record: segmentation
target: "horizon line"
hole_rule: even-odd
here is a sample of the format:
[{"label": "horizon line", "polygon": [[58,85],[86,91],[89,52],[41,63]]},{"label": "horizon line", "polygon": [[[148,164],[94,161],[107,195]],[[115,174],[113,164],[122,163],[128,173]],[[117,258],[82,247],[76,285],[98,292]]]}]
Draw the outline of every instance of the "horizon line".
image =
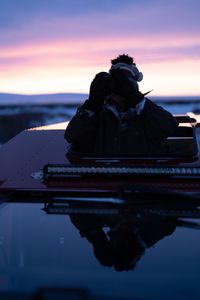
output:
[{"label": "horizon line", "polygon": [[[40,96],[57,95],[88,95],[88,93],[78,92],[61,92],[45,93],[46,92],[42,93],[28,94],[24,93],[6,92],[1,92],[0,90],[0,95],[2,95],[25,96],[29,97],[30,96]],[[176,95],[178,94],[173,95],[169,94],[168,95],[164,94],[156,95],[149,94],[148,98],[149,97],[156,97],[154,98],[163,97],[171,97],[175,98],[180,97],[189,97],[191,98],[200,97],[200,94],[193,95],[187,94],[182,94]]]}]

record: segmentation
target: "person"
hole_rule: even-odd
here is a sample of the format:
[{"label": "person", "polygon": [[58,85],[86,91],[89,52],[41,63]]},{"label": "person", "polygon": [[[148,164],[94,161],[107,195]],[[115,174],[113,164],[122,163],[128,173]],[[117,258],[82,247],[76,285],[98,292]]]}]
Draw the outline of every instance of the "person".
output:
[{"label": "person", "polygon": [[137,218],[133,211],[126,210],[126,213],[120,212],[119,215],[87,214],[83,214],[79,213],[69,214],[70,219],[72,223],[79,231],[81,237],[86,239],[92,245],[94,254],[101,265],[114,268],[117,272],[134,270],[140,260],[147,250],[166,237],[172,235],[176,228],[178,223],[177,218],[170,218],[153,215],[140,211],[140,218]]},{"label": "person", "polygon": [[142,80],[143,75],[138,69],[133,58],[128,55],[122,54],[111,61],[111,67],[109,72],[101,72],[96,75],[90,86],[89,97],[77,111],[66,128],[64,137],[72,146],[73,150],[79,152],[105,156],[130,156],[157,155],[161,150],[161,142],[173,133],[176,129],[178,124],[172,114],[148,99],[139,89],[138,82]]}]

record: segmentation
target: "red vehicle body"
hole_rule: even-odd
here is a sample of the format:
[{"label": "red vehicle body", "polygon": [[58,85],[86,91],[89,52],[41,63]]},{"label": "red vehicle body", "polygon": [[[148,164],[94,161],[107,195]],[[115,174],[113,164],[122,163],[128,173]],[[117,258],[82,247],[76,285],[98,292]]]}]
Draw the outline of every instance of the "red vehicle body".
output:
[{"label": "red vehicle body", "polygon": [[27,193],[35,196],[40,195],[51,195],[55,194],[84,196],[84,194],[101,196],[104,195],[117,195],[122,188],[127,191],[135,186],[142,186],[143,190],[151,188],[192,194],[196,195],[200,193],[200,159],[199,155],[200,139],[200,115],[189,114],[176,116],[180,123],[177,133],[163,142],[163,155],[156,157],[98,157],[82,155],[68,152],[69,145],[64,139],[64,131],[66,127],[66,123],[62,123],[26,130],[21,133],[12,139],[0,149],[0,190],[2,195],[6,197],[9,195]]}]

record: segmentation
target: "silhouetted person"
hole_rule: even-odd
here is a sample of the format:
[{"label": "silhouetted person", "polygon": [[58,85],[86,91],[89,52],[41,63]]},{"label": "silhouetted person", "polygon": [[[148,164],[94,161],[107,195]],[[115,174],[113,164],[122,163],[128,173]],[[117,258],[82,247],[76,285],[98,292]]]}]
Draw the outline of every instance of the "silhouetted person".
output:
[{"label": "silhouetted person", "polygon": [[[102,265],[110,267],[114,267],[116,271],[126,271],[134,269],[137,263],[144,254],[146,249],[152,246],[164,237],[173,233],[176,227],[176,219],[170,219],[158,217],[152,217],[146,218],[146,216],[142,217],[139,222],[125,216],[111,217],[101,216],[89,214],[88,215],[78,214],[71,214],[70,218],[73,224],[79,231],[81,236],[87,239],[93,246],[95,256]],[[105,234],[104,227],[109,227],[109,231]]]},{"label": "silhouetted person", "polygon": [[111,66],[109,73],[105,72],[101,72],[97,74],[91,84],[90,88],[89,97],[79,109],[68,125],[65,132],[65,137],[68,142],[72,144],[73,150],[85,153],[92,153],[100,155],[131,155],[152,155],[159,154],[161,142],[173,133],[179,124],[170,113],[146,98],[144,94],[139,91],[138,82],[144,77],[135,64],[133,58],[127,55],[121,55],[111,61]]}]

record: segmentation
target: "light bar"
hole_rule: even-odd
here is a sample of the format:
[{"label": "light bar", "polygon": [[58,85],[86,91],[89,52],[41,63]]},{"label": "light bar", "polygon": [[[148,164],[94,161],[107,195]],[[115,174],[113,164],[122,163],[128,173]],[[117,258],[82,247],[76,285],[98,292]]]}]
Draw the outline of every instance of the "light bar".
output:
[{"label": "light bar", "polygon": [[117,166],[113,167],[107,166],[93,166],[87,165],[83,166],[79,165],[46,165],[43,170],[44,172],[44,179],[51,178],[70,178],[86,176],[103,176],[105,177],[122,176],[147,175],[148,176],[200,176],[200,167],[183,167],[179,166],[175,167],[168,166],[156,167],[145,167],[129,166],[131,167]]}]

